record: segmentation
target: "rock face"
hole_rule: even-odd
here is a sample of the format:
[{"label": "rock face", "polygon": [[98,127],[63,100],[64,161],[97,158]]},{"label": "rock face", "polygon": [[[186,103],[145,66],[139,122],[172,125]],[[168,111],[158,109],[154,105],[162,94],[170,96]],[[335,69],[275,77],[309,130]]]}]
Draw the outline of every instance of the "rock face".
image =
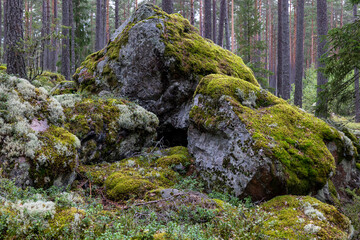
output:
[{"label": "rock face", "polygon": [[137,100],[139,104],[159,117],[160,123],[160,134],[173,144],[186,144],[186,132],[188,125],[188,114],[193,93],[200,79],[209,74],[218,73],[241,78],[258,86],[252,72],[243,62],[241,58],[205,39],[198,35],[197,30],[184,18],[177,14],[168,15],[153,5],[144,4],[118,29],[107,46],[102,50],[87,57],[73,77],[81,90],[96,93],[104,93],[109,92],[118,96],[125,96],[132,100]]},{"label": "rock face", "polygon": [[[240,197],[250,196],[255,200],[269,199],[275,196],[288,193],[301,195],[314,194],[321,190],[329,192],[330,177],[337,174],[341,169],[338,164],[346,165],[346,173],[356,172],[355,161],[358,152],[349,138],[324,122],[276,97],[253,84],[241,79],[220,75],[210,75],[202,79],[197,88],[194,99],[194,103],[190,113],[190,125],[188,133],[188,145],[189,151],[195,158],[196,165],[202,178],[206,180],[209,188],[233,193]],[[341,182],[342,186],[355,182],[349,177]],[[326,201],[333,201],[330,195],[323,194]],[[333,192],[333,197],[337,198],[336,188]],[[341,187],[335,185],[338,191]]]},{"label": "rock face", "polygon": [[65,117],[61,106],[58,101],[50,97],[45,89],[41,88],[36,88],[26,80],[2,74],[0,74],[0,161],[2,173],[4,176],[15,180],[16,185],[24,187],[28,186],[43,187],[45,188],[54,185],[59,186],[66,186],[72,183],[75,177],[75,170],[78,165],[78,157],[77,150],[80,146],[80,142],[77,137],[61,127]]},{"label": "rock face", "polygon": [[158,120],[156,116],[136,104],[123,99],[82,98],[82,96],[67,94],[54,97],[63,105],[66,118],[65,128],[69,131],[77,136],[81,141],[80,157],[81,163],[90,164],[106,161],[111,162],[118,161],[140,151],[144,147],[150,146],[156,138],[156,129],[158,125]]},{"label": "rock face", "polygon": [[269,239],[321,239],[325,240],[330,239],[350,239],[353,231],[351,224],[348,218],[342,214],[333,206],[323,203],[318,200],[308,196],[304,197],[300,196],[279,196],[265,203],[261,207],[262,209],[271,214],[265,223],[262,230]]}]

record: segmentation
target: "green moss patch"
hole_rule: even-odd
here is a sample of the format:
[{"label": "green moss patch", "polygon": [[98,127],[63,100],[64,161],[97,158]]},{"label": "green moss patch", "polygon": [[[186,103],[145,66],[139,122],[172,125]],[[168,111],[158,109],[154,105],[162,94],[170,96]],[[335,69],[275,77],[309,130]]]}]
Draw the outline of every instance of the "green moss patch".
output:
[{"label": "green moss patch", "polygon": [[262,209],[270,213],[269,217],[265,223],[263,231],[269,238],[286,239],[310,239],[314,238],[319,239],[347,239],[350,227],[350,222],[347,217],[342,214],[333,206],[321,202],[311,197],[293,196],[287,195],[277,197],[263,204]]},{"label": "green moss patch", "polygon": [[[115,200],[125,200],[131,198],[139,199],[145,196],[148,191],[156,189],[170,188],[180,180],[179,174],[172,169],[173,166],[180,163],[185,167],[185,173],[192,162],[192,160],[186,148],[182,147],[175,147],[142,155],[137,157],[128,158],[112,164],[83,165],[79,167],[81,175],[86,177],[95,184],[99,186],[104,186],[109,197]],[[176,159],[180,156],[181,161],[169,163],[168,159]]]}]

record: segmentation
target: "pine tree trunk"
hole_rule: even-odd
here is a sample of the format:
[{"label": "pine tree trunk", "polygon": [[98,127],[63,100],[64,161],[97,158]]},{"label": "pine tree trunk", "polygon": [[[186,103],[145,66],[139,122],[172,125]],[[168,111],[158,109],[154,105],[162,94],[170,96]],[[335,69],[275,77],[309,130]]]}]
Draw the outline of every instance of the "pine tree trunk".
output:
[{"label": "pine tree trunk", "polygon": [[281,10],[282,16],[282,48],[283,48],[282,53],[283,54],[282,61],[282,84],[283,88],[282,92],[284,100],[290,99],[291,83],[290,84],[291,71],[290,62],[291,64],[290,53],[289,31],[289,5],[287,0],[283,0],[281,1],[282,7],[282,12]]},{"label": "pine tree trunk", "polygon": [[9,0],[4,0],[3,4],[4,14],[4,47],[3,62],[6,62],[6,53],[7,47],[6,42],[7,44],[7,40],[6,37],[7,39],[6,25],[5,27],[7,20],[7,1]]},{"label": "pine tree trunk", "polygon": [[[54,72],[56,72],[56,65],[58,57],[57,50],[57,40],[54,36],[52,39],[52,50],[50,54],[50,70]],[[52,18],[53,30],[52,28],[53,33],[57,33],[58,29],[58,24],[57,20],[58,14],[57,0],[53,0],[53,20]]]},{"label": "pine tree trunk", "polygon": [[76,61],[75,58],[75,24],[73,7],[72,0],[69,0],[69,12],[70,16],[69,22],[70,20],[69,24],[71,27],[71,70],[71,74],[72,76],[75,72]]},{"label": "pine tree trunk", "polygon": [[302,107],[302,94],[303,96],[302,89],[303,68],[304,56],[303,40],[304,28],[304,1],[306,0],[297,0],[297,18],[296,23],[297,21],[296,38],[296,46],[295,77],[295,87],[294,104],[300,107]]},{"label": "pine tree trunk", "polygon": [[162,0],[162,8],[166,13],[171,14],[173,13],[173,0]]},{"label": "pine tree trunk", "polygon": [[212,32],[213,36],[212,34],[213,38],[212,39],[215,44],[216,40],[216,18],[217,14],[216,7],[216,0],[213,0],[212,3],[213,4],[212,8],[213,12],[212,11],[213,20],[212,25],[213,23],[213,30],[212,28],[213,34]]},{"label": "pine tree trunk", "polygon": [[[318,52],[317,59],[317,65],[319,69],[325,66],[320,60],[322,56],[326,53],[326,36],[328,32],[327,13],[327,0],[317,0],[317,19],[318,43],[317,54]],[[319,96],[322,91],[321,87],[327,83],[327,78],[318,70],[317,79],[317,86],[318,84],[317,93],[318,99],[317,105],[318,107],[315,113],[316,116],[324,118],[327,117],[327,100],[324,95],[320,100]]]},{"label": "pine tree trunk", "polygon": [[48,70],[50,70],[50,1],[48,0],[43,0],[42,25],[43,23],[42,30],[42,35],[43,43],[42,48],[43,52],[42,59],[42,63],[43,69]]},{"label": "pine tree trunk", "polygon": [[107,0],[103,0],[102,7],[103,5],[102,12],[101,16],[103,17],[102,22],[103,26],[102,27],[102,40],[101,38],[102,44],[102,48],[104,48],[107,42],[107,35],[106,31],[107,27],[107,4],[106,6]]},{"label": "pine tree trunk", "polygon": [[[360,122],[360,98],[359,81],[359,71],[356,67],[354,71],[355,89],[355,122]],[[354,19],[356,19],[357,13],[357,4],[354,4],[353,9],[353,13]]]},{"label": "pine tree trunk", "polygon": [[110,11],[109,0],[106,0],[106,39],[105,46],[108,41],[109,41],[110,37],[110,26],[109,17]]},{"label": "pine tree trunk", "polygon": [[235,37],[234,22],[234,0],[232,0],[231,11],[231,50],[234,54],[235,50]]},{"label": "pine tree trunk", "polygon": [[225,33],[226,45],[226,49],[229,50],[230,50],[230,37],[229,20],[228,3],[226,0],[225,9]]},{"label": "pine tree trunk", "polygon": [[119,0],[115,0],[115,28],[116,30],[119,26]]},{"label": "pine tree trunk", "polygon": [[211,5],[211,0],[204,0],[204,37],[210,39],[212,38],[212,26]]},{"label": "pine tree trunk", "polygon": [[2,15],[3,17],[2,12],[2,0],[0,0],[0,63],[1,61],[2,52],[1,54],[2,41],[1,40],[3,35],[2,34]]},{"label": "pine tree trunk", "polygon": [[199,23],[199,27],[200,35],[203,36],[203,17],[202,12],[203,14],[203,8],[202,4],[203,0],[199,0],[200,4],[200,14],[199,12],[200,16]]},{"label": "pine tree trunk", "polygon": [[219,32],[218,36],[217,43],[219,46],[223,46],[223,41],[224,27],[226,15],[226,0],[221,0],[220,5],[220,11],[219,28]]},{"label": "pine tree trunk", "polygon": [[6,34],[6,44],[7,46],[6,53],[7,73],[10,74],[16,75],[23,78],[27,78],[24,56],[23,51],[23,47],[21,44],[23,40],[23,25],[22,27],[23,19],[23,0],[8,0],[6,8],[6,20],[5,24]]},{"label": "pine tree trunk", "polygon": [[190,21],[191,25],[194,25],[195,24],[194,13],[194,0],[191,0],[190,5]]},{"label": "pine tree trunk", "polygon": [[283,18],[282,11],[282,6],[281,2],[285,0],[278,0],[278,34],[277,57],[277,95],[278,97],[282,97],[283,96],[282,89],[283,91],[282,70],[282,59],[283,55],[282,51],[283,49],[282,44],[283,38],[282,31],[282,16]]},{"label": "pine tree trunk", "polygon": [[61,68],[61,72],[68,81],[70,78],[70,47],[69,30],[70,24],[69,17],[69,0],[63,0],[62,3],[62,23],[63,27],[62,30],[62,34],[64,37],[62,40],[62,45],[61,64],[62,62]]}]

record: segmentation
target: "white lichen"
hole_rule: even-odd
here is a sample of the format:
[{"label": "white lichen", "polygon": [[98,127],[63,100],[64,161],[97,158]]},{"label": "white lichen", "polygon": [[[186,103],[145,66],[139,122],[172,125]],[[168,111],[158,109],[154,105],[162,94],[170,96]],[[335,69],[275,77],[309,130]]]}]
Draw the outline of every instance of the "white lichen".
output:
[{"label": "white lichen", "polygon": [[304,227],[304,231],[308,233],[316,233],[320,231],[321,229],[322,228],[313,224],[308,224]]}]

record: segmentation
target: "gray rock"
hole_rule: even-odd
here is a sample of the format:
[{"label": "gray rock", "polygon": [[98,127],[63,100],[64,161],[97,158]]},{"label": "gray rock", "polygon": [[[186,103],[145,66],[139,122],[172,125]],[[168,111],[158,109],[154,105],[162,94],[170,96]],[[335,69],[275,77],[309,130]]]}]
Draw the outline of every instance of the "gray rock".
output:
[{"label": "gray rock", "polygon": [[169,15],[153,5],[145,4],[138,8],[136,12],[119,27],[111,38],[111,42],[102,50],[89,56],[75,74],[74,78],[82,91],[89,91],[97,94],[105,90],[111,92],[116,96],[127,97],[131,100],[136,102],[159,117],[160,123],[159,134],[171,145],[186,145],[186,133],[188,125],[188,115],[192,97],[198,82],[206,74],[222,72],[234,76],[238,76],[251,82],[257,83],[250,70],[239,57],[204,39],[197,34],[197,30],[185,19],[178,15]]}]

